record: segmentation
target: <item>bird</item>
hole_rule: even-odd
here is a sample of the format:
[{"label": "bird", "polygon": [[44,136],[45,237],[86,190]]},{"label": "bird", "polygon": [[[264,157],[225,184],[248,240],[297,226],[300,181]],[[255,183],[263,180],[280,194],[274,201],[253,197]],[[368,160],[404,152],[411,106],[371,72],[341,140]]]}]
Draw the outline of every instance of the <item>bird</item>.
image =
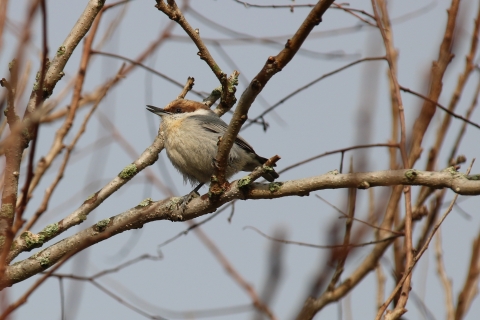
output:
[{"label": "bird", "polygon": [[[184,182],[189,182],[193,185],[199,184],[190,194],[195,194],[204,184],[208,184],[214,172],[219,139],[225,134],[228,126],[220,117],[207,106],[200,102],[184,99],[178,99],[171,102],[164,108],[160,108],[147,104],[147,110],[161,117],[162,121],[160,129],[164,136],[164,145],[168,157],[172,164],[184,176]],[[229,154],[225,176],[227,180],[239,171],[251,172],[257,167],[265,163],[267,159],[258,155],[250,144],[240,136],[237,136]],[[280,176],[275,170],[270,170],[261,175],[271,183]]]}]

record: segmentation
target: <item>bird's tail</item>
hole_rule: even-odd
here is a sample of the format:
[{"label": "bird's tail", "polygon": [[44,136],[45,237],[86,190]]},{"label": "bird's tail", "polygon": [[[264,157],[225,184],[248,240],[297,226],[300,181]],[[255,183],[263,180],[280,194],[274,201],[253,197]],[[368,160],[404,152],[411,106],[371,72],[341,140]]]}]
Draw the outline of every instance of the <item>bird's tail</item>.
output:
[{"label": "bird's tail", "polygon": [[[261,176],[267,180],[267,181],[272,182],[279,177],[279,175],[272,167],[271,170],[265,172],[265,173]],[[257,155],[257,160],[262,164],[264,164],[268,159],[261,157]],[[275,167],[276,165],[277,164],[272,165]]]}]

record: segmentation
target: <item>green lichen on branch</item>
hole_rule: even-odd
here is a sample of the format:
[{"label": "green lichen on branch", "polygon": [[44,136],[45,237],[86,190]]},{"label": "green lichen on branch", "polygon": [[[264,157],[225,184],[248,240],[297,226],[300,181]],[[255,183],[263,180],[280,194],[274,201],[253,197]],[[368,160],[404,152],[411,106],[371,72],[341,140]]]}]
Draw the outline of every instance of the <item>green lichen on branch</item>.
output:
[{"label": "green lichen on branch", "polygon": [[442,170],[441,172],[445,172],[449,173],[453,175],[457,174],[458,172],[454,166],[449,166],[451,167],[448,167]]},{"label": "green lichen on branch", "polygon": [[49,256],[50,255],[46,254],[42,256],[37,256],[36,259],[40,264],[43,268],[46,268],[50,266],[50,263]]},{"label": "green lichen on branch", "polygon": [[167,208],[170,210],[168,211],[172,211],[177,208],[182,201],[183,198],[181,197],[172,197],[170,201],[167,205]]},{"label": "green lichen on branch", "polygon": [[40,247],[43,245],[45,239],[44,235],[40,234],[35,234],[29,231],[25,231],[20,237],[24,240],[27,249],[31,249],[35,248]]},{"label": "green lichen on branch", "polygon": [[239,188],[243,188],[251,184],[252,180],[249,176],[245,176],[247,177],[242,178],[237,181],[237,185]]},{"label": "green lichen on branch", "polygon": [[96,223],[95,227],[98,232],[101,232],[105,230],[110,222],[111,219],[109,218],[101,220],[100,221]]},{"label": "green lichen on branch", "polygon": [[139,203],[138,207],[139,206],[142,207],[146,207],[150,205],[152,202],[153,204],[153,202],[152,198],[147,198],[143,200]]},{"label": "green lichen on branch", "polygon": [[8,64],[9,71],[11,72],[17,65],[17,61],[18,60],[14,59]]},{"label": "green lichen on branch", "polygon": [[56,56],[63,56],[61,55],[65,54],[66,50],[66,47],[64,46],[60,46],[58,49],[56,54],[58,55]]},{"label": "green lichen on branch", "polygon": [[265,172],[269,172],[274,171],[273,167],[265,165],[263,165],[263,169]]},{"label": "green lichen on branch", "polygon": [[123,179],[131,179],[137,172],[137,168],[135,164],[131,164],[127,166],[118,174],[118,176]]},{"label": "green lichen on branch", "polygon": [[13,205],[8,203],[6,204],[2,204],[0,212],[0,218],[7,219],[13,219],[14,215]]},{"label": "green lichen on branch", "polygon": [[39,231],[39,235],[41,235],[45,237],[50,239],[54,237],[58,232],[59,228],[58,223],[55,223],[48,225],[40,232]]},{"label": "green lichen on branch", "polygon": [[280,189],[283,184],[282,182],[273,182],[268,185],[269,187],[269,191],[272,193],[276,192]]},{"label": "green lichen on branch", "polygon": [[414,169],[410,169],[405,172],[405,176],[409,181],[413,181],[418,176],[418,172]]}]

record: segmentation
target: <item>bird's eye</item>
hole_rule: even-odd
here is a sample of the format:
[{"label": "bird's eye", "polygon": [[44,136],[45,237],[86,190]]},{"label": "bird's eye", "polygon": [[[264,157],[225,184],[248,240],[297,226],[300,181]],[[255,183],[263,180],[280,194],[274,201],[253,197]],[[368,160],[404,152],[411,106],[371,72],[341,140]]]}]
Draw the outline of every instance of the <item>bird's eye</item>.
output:
[{"label": "bird's eye", "polygon": [[175,113],[182,113],[182,112],[181,108],[176,108],[175,111]]}]

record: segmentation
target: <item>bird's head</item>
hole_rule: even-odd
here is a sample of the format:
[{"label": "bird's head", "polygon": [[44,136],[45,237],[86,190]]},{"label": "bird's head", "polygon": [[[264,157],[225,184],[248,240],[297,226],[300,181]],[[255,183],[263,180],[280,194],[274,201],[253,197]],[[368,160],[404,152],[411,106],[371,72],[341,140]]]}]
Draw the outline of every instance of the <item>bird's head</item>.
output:
[{"label": "bird's head", "polygon": [[164,108],[159,108],[151,105],[147,105],[147,110],[153,113],[158,115],[163,118],[165,116],[179,118],[188,116],[194,114],[208,114],[212,112],[207,106],[199,102],[191,100],[179,99],[171,102]]}]

